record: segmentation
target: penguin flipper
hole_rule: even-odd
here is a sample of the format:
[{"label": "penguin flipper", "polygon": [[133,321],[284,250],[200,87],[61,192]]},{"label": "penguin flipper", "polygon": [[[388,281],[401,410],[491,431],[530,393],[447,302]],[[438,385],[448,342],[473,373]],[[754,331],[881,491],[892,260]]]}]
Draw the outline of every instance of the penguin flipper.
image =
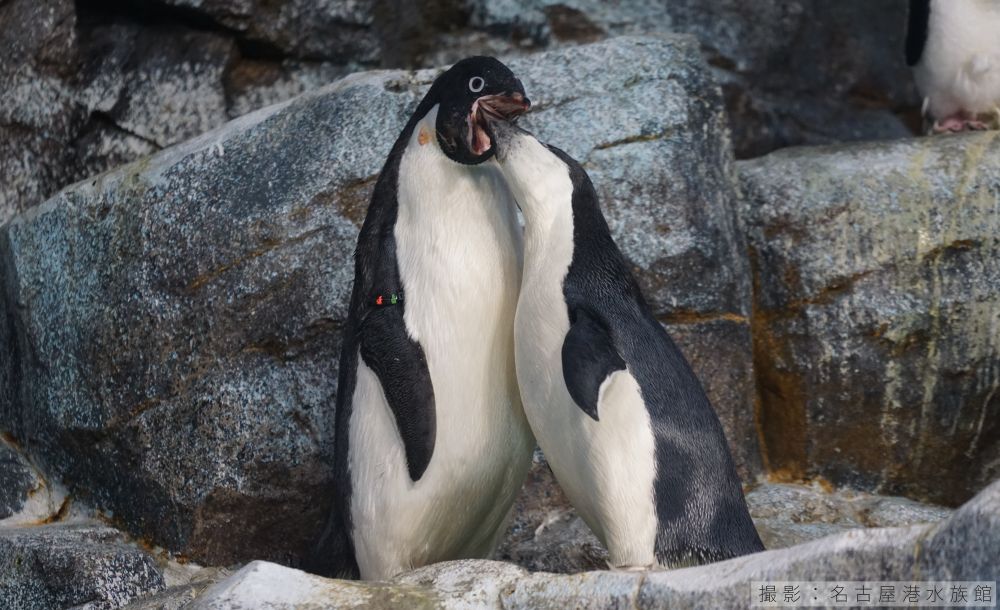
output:
[{"label": "penguin flipper", "polygon": [[595,421],[599,421],[598,408],[600,388],[607,377],[615,372],[626,368],[625,362],[619,354],[605,326],[595,317],[585,309],[578,309],[570,312],[571,326],[564,340],[561,355],[564,379],[569,393],[578,406]]},{"label": "penguin flipper", "polygon": [[410,478],[414,482],[420,479],[428,466],[434,449],[436,428],[434,390],[423,350],[419,344],[410,338],[405,326],[402,307],[385,307],[371,310],[363,320],[360,331],[360,354],[365,363],[377,376],[395,420],[403,444]]}]

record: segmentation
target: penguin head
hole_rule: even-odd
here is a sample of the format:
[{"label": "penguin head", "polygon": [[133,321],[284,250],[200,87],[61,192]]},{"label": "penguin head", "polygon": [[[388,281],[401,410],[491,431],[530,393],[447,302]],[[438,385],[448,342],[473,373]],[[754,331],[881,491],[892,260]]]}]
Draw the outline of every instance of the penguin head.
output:
[{"label": "penguin head", "polygon": [[510,120],[526,111],[530,106],[522,84],[506,66],[495,58],[478,56],[461,60],[436,79],[425,99],[428,108],[438,104],[436,128],[438,142],[443,152],[454,161],[465,164],[477,164],[487,160],[494,154],[489,118]]}]

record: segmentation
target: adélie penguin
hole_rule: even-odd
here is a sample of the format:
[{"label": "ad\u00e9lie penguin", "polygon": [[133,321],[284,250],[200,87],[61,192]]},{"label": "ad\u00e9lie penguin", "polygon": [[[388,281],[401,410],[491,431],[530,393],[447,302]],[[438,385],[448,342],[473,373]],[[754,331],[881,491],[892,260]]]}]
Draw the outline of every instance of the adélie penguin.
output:
[{"label": "ad\u00e9lie penguin", "polygon": [[719,420],[688,363],[650,311],[603,217],[594,187],[581,166],[561,150],[544,145],[528,133],[504,121],[491,122],[497,161],[523,213],[525,224],[524,272],[515,323],[516,367],[527,418],[555,476],[575,508],[608,549],[610,567],[622,569],[673,567],[715,561],[764,550],[746,507],[741,485]]},{"label": "ad\u00e9lie penguin", "polygon": [[529,108],[523,87],[508,68],[494,58],[474,57],[460,61],[437,78],[398,137],[379,176],[357,244],[354,285],[342,348],[336,418],[335,460],[341,515],[362,579],[381,579],[437,561],[489,556],[497,544],[513,502],[529,468],[534,442],[521,407],[514,366],[512,329],[521,274],[522,239],[514,201],[495,163],[484,163],[494,155],[484,116],[511,117]]},{"label": "ad\u00e9lie penguin", "polygon": [[923,98],[923,113],[934,120],[932,130],[937,133],[1000,128],[1000,0],[910,0],[906,44],[906,62],[912,67],[917,85]]}]

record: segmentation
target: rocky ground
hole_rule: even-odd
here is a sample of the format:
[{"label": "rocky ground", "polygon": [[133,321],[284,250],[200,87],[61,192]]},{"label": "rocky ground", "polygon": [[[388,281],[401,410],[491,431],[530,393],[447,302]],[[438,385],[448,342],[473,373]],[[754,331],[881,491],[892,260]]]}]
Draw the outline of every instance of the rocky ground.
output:
[{"label": "rocky ground", "polygon": [[[115,2],[0,0],[0,40],[10,52],[0,72],[0,172],[0,291],[0,608],[237,607],[266,592],[273,607],[588,607],[747,606],[750,580],[995,579],[1000,562],[1000,441],[1000,135],[991,133],[912,139],[914,96],[900,48],[904,2],[671,2],[666,8],[647,3],[446,0],[426,3],[199,0]],[[715,565],[644,575],[604,572],[603,549],[567,504],[539,453],[495,562],[462,562],[431,567],[378,586],[331,580],[299,570],[330,573],[330,550],[317,545],[334,495],[330,463],[338,346],[350,287],[352,250],[377,173],[391,142],[439,69],[368,71],[364,68],[442,65],[471,51],[503,53],[535,103],[523,125],[582,161],[601,195],[609,224],[653,308],[692,362],[720,415],[767,553]]]}]

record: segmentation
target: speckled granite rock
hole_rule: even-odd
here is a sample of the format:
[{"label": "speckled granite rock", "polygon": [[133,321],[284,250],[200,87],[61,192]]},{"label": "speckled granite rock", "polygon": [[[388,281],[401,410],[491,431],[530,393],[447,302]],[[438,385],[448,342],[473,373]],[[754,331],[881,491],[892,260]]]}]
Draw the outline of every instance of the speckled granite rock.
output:
[{"label": "speckled granite rock", "polygon": [[42,201],[60,187],[206,131],[228,120],[223,82],[225,67],[235,58],[234,42],[216,34],[165,25],[147,28],[137,22],[85,11],[69,0],[13,0],[0,7],[0,46],[12,52],[0,66],[0,174],[11,177],[0,182],[0,225],[15,213]]},{"label": "speckled granite rock", "polygon": [[31,494],[35,493],[42,485],[37,472],[15,446],[0,437],[0,522],[21,511],[27,502]]},{"label": "speckled granite rock", "polygon": [[822,476],[836,484],[956,505],[1000,475],[1000,264],[1000,214],[1000,133],[990,133],[827,148],[786,150],[739,166],[747,199],[742,214],[754,262],[756,371],[761,400],[760,422],[771,469],[792,477]]},{"label": "speckled granite rock", "polygon": [[530,574],[510,564],[471,560],[436,564],[403,575],[387,583],[363,583],[322,579],[268,563],[255,562],[215,585],[196,599],[192,608],[232,609],[250,607],[267,607],[276,610],[310,604],[309,608],[387,608],[402,607],[516,610],[637,608],[643,610],[678,608],[750,608],[754,599],[750,584],[755,581],[864,581],[995,580],[997,551],[1000,546],[1000,482],[995,483],[948,519],[936,525],[850,531],[791,548],[769,551],[705,566],[654,572],[588,572],[574,575]]},{"label": "speckled granite rock", "polygon": [[754,157],[787,145],[908,136],[919,123],[919,101],[903,56],[904,27],[907,7],[905,0],[887,0],[882,2],[802,0],[797,2],[724,0],[674,0],[670,2],[577,0],[466,0],[471,25],[515,41],[526,39],[540,47],[579,43],[624,34],[688,33],[697,36],[725,92],[725,103],[731,119],[737,156]]},{"label": "speckled granite rock", "polygon": [[[351,254],[375,177],[397,132],[436,72],[363,74],[246,117],[147,159],[73,186],[0,229],[0,271],[3,283],[0,371],[12,383],[0,402],[0,429],[9,429],[80,495],[122,520],[132,533],[212,565],[256,558],[295,563],[317,535],[334,493],[329,465],[339,334],[352,277]],[[512,62],[538,108],[524,123],[585,161],[606,201],[608,219],[658,315],[675,330],[716,403],[740,466],[751,473],[759,468],[752,422],[748,275],[741,239],[735,228],[734,184],[719,96],[690,38],[676,37],[662,40],[625,38]],[[733,363],[716,376],[722,352]],[[657,96],[661,108],[648,108],[646,96]],[[668,158],[685,179],[663,167]]]},{"label": "speckled granite rock", "polygon": [[764,483],[747,493],[747,504],[766,549],[784,548],[854,529],[863,528],[895,527],[938,522],[948,517],[952,511],[941,507],[921,504],[905,498],[880,496],[848,490],[826,491],[817,485],[808,486]]},{"label": "speckled granite rock", "polygon": [[573,573],[606,568],[607,552],[596,537],[571,506],[555,479],[540,450],[536,450],[532,466],[524,486],[514,505],[512,523],[495,555],[496,559],[513,563],[532,571],[539,571],[559,573]]},{"label": "speckled granite rock", "polygon": [[[773,550],[792,546],[860,528],[882,528],[937,523],[953,513],[950,509],[915,502],[906,498],[880,496],[848,489],[830,490],[828,486],[764,483],[758,484],[747,492],[746,497],[751,516],[766,548]],[[540,454],[536,454],[536,459],[523,492],[515,505],[513,525],[494,558],[516,564],[534,572],[575,573],[606,568],[606,551],[575,512],[558,487]]]},{"label": "speckled granite rock", "polygon": [[135,546],[126,542],[120,533],[106,526],[53,524],[39,527],[17,528],[0,527],[0,607],[21,610],[47,610],[80,606],[92,610],[117,608],[138,597],[163,589],[163,579],[153,559]]}]

